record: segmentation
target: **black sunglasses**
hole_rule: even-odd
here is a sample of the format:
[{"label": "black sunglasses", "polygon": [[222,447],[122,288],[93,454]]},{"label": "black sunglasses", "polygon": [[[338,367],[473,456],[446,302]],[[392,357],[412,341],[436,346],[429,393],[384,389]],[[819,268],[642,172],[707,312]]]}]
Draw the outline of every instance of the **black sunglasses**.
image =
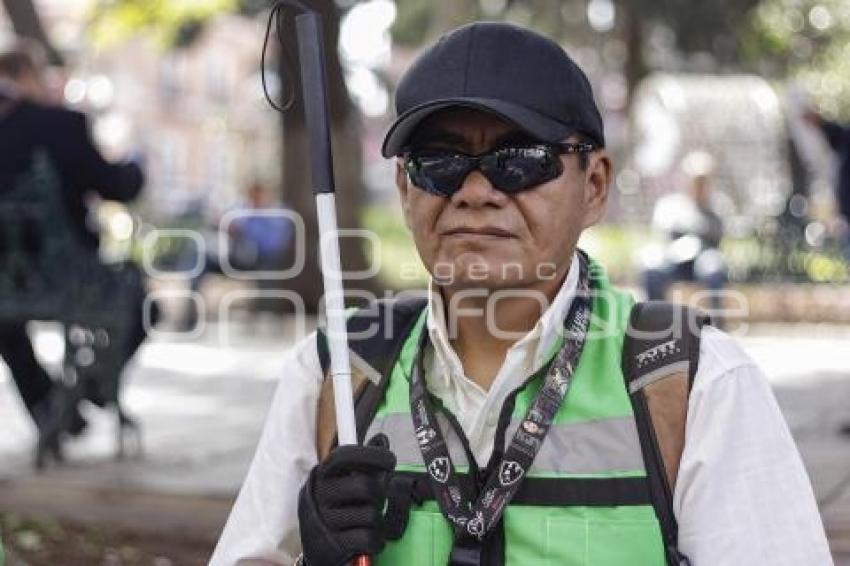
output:
[{"label": "black sunglasses", "polygon": [[558,155],[568,153],[589,153],[596,149],[592,143],[538,143],[503,146],[479,155],[469,155],[455,150],[437,149],[414,149],[403,153],[405,169],[412,183],[428,193],[449,198],[460,189],[466,177],[474,170],[479,170],[496,189],[508,194],[513,194],[533,188],[558,177],[563,173],[563,167]]}]

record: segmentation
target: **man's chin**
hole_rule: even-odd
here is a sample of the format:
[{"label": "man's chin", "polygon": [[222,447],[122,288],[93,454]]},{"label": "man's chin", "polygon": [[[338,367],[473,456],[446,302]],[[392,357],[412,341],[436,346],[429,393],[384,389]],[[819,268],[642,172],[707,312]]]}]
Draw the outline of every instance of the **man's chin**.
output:
[{"label": "man's chin", "polygon": [[430,270],[435,282],[443,288],[472,289],[477,288],[494,290],[536,287],[548,279],[558,279],[559,270],[554,264],[538,265],[528,261],[528,258],[488,257],[484,254],[464,253],[452,257],[450,261],[437,261],[432,265]]},{"label": "man's chin", "polygon": [[488,278],[484,279],[478,278],[456,277],[452,280],[435,278],[435,283],[446,290],[460,291],[483,290],[488,292],[506,289],[514,289],[526,287],[528,284],[522,281],[514,281],[498,278]]},{"label": "man's chin", "polygon": [[537,282],[528,278],[521,277],[516,273],[496,269],[487,272],[472,270],[458,270],[452,273],[434,273],[434,280],[437,285],[446,289],[457,290],[473,290],[480,289],[490,291],[495,291],[505,289],[520,289],[535,285]]}]

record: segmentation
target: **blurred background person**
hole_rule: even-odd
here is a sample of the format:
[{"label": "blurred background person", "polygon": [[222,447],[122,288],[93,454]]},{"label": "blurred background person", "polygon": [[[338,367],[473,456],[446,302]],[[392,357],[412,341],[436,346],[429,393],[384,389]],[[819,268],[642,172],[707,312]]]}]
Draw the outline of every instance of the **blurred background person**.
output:
[{"label": "blurred background person", "polygon": [[[842,250],[845,258],[850,262],[850,125],[837,123],[826,119],[819,113],[814,110],[810,109],[803,115],[806,120],[821,131],[838,160],[838,167],[835,186],[835,195],[839,213],[843,220],[841,229],[843,233],[839,236],[842,240]],[[850,436],[850,420],[839,425],[839,431],[844,435]]]},{"label": "blurred background person", "polygon": [[[279,269],[286,253],[292,245],[294,229],[291,219],[280,213],[285,210],[260,181],[254,181],[248,187],[243,198],[219,219],[217,230],[207,234],[204,240],[206,244],[204,257],[199,259],[195,247],[187,248],[177,264],[189,272],[200,260],[201,268],[190,280],[190,290],[194,293],[200,293],[202,283],[209,274],[230,275],[235,271],[255,272]],[[198,315],[195,300],[188,300],[184,312],[183,319],[178,326],[185,331],[196,327]],[[222,235],[227,245],[222,247]]]},{"label": "blurred background person", "polygon": [[645,292],[650,300],[664,300],[672,282],[693,282],[712,291],[711,306],[715,311],[722,307],[719,294],[727,280],[727,269],[720,246],[724,231],[723,222],[713,206],[711,188],[714,159],[705,151],[695,151],[688,154],[681,163],[681,170],[687,184],[682,190],[663,197],[655,205],[652,216],[652,228],[664,237],[663,252],[654,265],[650,265],[644,272]]},{"label": "blurred background person", "polygon": [[0,62],[0,102],[4,111],[9,111],[14,101],[20,98],[26,98],[29,102],[46,104],[50,102],[47,89],[41,69],[46,65],[45,55],[37,43],[25,40],[20,40],[17,45],[5,51]]},{"label": "blurred background person", "polygon": [[[23,42],[0,54],[0,201],[5,193],[15,188],[17,179],[27,173],[37,152],[45,151],[58,176],[62,201],[73,233],[82,247],[96,255],[99,243],[99,235],[89,218],[87,202],[92,192],[106,199],[129,201],[135,198],[142,189],[144,176],[139,165],[132,163],[113,164],[104,160],[91,139],[86,117],[80,113],[44,103],[47,98],[43,77],[43,55],[29,43]],[[62,433],[79,434],[86,428],[86,421],[60,381],[52,379],[36,359],[31,342],[24,324],[4,322],[0,318],[0,356],[8,365],[23,402],[39,432],[39,450],[47,450],[60,458]],[[137,319],[128,358],[143,340],[145,333],[141,326],[141,308],[131,315]]]},{"label": "blurred background person", "polygon": [[843,251],[846,258],[850,261],[850,125],[827,120],[819,113],[810,109],[804,115],[806,120],[821,131],[838,160],[838,167],[835,188],[835,194],[838,210],[843,219]]}]

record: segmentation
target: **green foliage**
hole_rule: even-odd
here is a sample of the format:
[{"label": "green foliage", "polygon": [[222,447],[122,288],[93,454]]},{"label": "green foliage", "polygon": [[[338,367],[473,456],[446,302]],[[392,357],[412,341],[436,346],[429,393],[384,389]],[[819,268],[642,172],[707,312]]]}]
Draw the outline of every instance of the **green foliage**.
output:
[{"label": "green foliage", "polygon": [[375,234],[380,242],[378,251],[370,247],[369,254],[380,253],[380,258],[370,257],[370,263],[378,261],[380,266],[379,278],[386,287],[398,289],[414,289],[424,287],[427,283],[428,275],[413,244],[412,236],[405,225],[403,217],[398,207],[382,206],[364,207],[362,219],[363,227]]},{"label": "green foliage", "polygon": [[684,53],[692,53],[703,52],[712,54],[715,60],[723,64],[734,64],[738,62],[741,48],[739,40],[747,27],[747,19],[740,17],[755,7],[761,0],[704,0],[697,2],[690,0],[632,0],[634,15],[644,21],[666,26],[675,33],[676,45],[677,49]]},{"label": "green foliage", "polygon": [[149,34],[163,46],[171,46],[189,41],[199,30],[203,22],[220,13],[238,8],[237,0],[106,0],[94,4],[89,27],[90,36],[95,44],[102,47],[110,46],[142,33]]},{"label": "green foliage", "polygon": [[397,17],[391,29],[393,41],[398,44],[408,46],[418,46],[425,43],[432,23],[432,4],[427,0],[397,0]]},{"label": "green foliage", "polygon": [[747,61],[756,71],[778,77],[785,77],[798,81],[811,95],[818,107],[828,115],[850,120],[850,4],[845,0],[762,0],[750,16],[750,29],[745,39]]},{"label": "green foliage", "polygon": [[455,0],[438,3],[427,0],[395,0],[397,7],[397,17],[391,30],[394,43],[410,47],[417,47],[422,45],[455,27],[476,20],[506,21],[530,27],[558,41],[566,39],[576,40],[576,30],[566,33],[567,23],[565,13],[573,17],[577,14],[583,14],[586,7],[585,0]]}]

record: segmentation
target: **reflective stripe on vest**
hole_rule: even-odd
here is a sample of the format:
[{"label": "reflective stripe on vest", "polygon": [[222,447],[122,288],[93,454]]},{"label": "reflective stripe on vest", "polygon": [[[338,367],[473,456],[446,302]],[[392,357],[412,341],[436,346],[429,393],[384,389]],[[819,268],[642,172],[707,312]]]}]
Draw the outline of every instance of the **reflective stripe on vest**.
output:
[{"label": "reflective stripe on vest", "polygon": [[[619,417],[586,422],[554,424],[549,431],[529,473],[530,476],[551,476],[555,474],[607,474],[613,472],[634,472],[643,470],[643,463],[634,417]],[[371,438],[376,434],[382,432],[391,438],[392,449],[397,458],[397,468],[404,470],[419,470],[424,465],[409,413],[389,413],[375,418],[369,428],[366,438]],[[466,457],[458,437],[443,416],[439,414],[438,418],[453,461],[462,468]],[[511,439],[522,420],[514,418],[509,425],[505,438]]]},{"label": "reflective stripe on vest", "polygon": [[[592,332],[581,355],[570,390],[523,486],[503,515],[506,566],[544,565],[571,566],[619,566],[626,564],[661,566],[666,565],[660,527],[648,498],[640,446],[630,402],[620,367],[623,337],[632,303],[631,297],[612,290],[598,266],[593,267],[594,287],[602,292],[593,299]],[[377,432],[385,432],[398,459],[397,470],[417,476],[425,473],[409,411],[408,378],[418,339],[424,329],[426,316],[423,312],[404,344],[389,381],[384,400],[370,426],[367,438]],[[377,565],[445,566],[452,544],[451,530],[435,502],[427,497],[423,504],[413,506],[403,537],[389,543],[375,561]],[[540,384],[533,381],[517,396],[508,435],[514,433]],[[458,471],[465,469],[466,458],[457,436],[443,423],[442,428]],[[617,324],[615,332],[600,330],[600,321]]]}]

